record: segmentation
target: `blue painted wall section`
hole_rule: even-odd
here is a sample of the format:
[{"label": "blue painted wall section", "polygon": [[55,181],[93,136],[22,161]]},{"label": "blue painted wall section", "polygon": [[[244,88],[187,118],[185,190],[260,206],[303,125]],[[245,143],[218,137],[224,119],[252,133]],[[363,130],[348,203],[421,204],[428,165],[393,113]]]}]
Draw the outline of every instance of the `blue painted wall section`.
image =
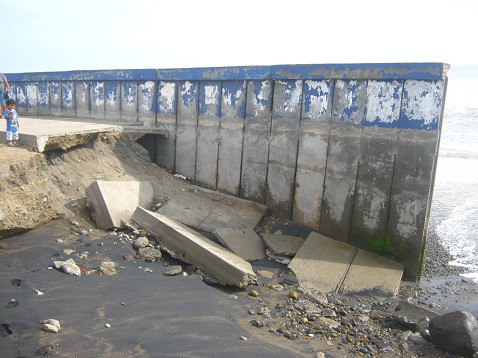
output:
[{"label": "blue painted wall section", "polygon": [[328,64],[253,66],[177,69],[146,69],[6,74],[13,90],[21,116],[57,116],[135,122],[168,130],[170,138],[156,138],[152,149],[156,162],[213,188],[268,205],[272,214],[304,223],[335,239],[350,242],[359,247],[384,254],[405,264],[407,277],[416,278],[420,273],[432,192],[446,87],[448,65],[441,63],[382,63],[378,64]]}]

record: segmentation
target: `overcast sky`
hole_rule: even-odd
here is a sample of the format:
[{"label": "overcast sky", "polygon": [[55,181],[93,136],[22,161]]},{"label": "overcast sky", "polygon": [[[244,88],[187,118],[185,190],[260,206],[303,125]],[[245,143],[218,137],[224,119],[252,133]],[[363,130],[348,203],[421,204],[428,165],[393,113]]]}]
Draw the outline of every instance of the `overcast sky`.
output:
[{"label": "overcast sky", "polygon": [[226,66],[293,64],[405,62],[446,62],[452,65],[478,64],[478,0],[403,0],[397,1],[375,0],[267,0],[168,0],[0,0],[3,46],[1,51],[0,70],[5,73],[78,70],[205,67]]}]

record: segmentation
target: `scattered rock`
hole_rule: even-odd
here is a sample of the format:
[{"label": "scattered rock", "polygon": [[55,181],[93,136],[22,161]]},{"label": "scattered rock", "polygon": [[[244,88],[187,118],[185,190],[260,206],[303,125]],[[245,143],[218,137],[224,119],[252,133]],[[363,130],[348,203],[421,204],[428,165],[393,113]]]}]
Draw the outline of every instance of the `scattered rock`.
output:
[{"label": "scattered rock", "polygon": [[110,261],[102,261],[98,267],[98,270],[103,273],[103,274],[108,276],[115,275],[117,272],[115,263]]},{"label": "scattered rock", "polygon": [[65,261],[54,261],[54,267],[59,270],[63,271],[64,273],[72,275],[81,276],[81,272],[80,268],[72,258],[69,259]]},{"label": "scattered rock", "polygon": [[180,265],[171,265],[173,266],[169,266],[167,270],[163,272],[163,275],[168,276],[173,276],[178,275],[182,273],[182,266]]},{"label": "scattered rock", "polygon": [[162,257],[161,251],[158,249],[151,247],[144,247],[139,249],[137,255],[135,256],[139,259],[152,262],[156,261]]},{"label": "scattered rock", "polygon": [[133,242],[133,246],[136,250],[147,247],[149,245],[149,241],[147,237],[141,236],[143,237],[140,237]]},{"label": "scattered rock", "polygon": [[248,294],[248,295],[253,297],[257,297],[259,296],[259,292],[256,290],[251,290]]},{"label": "scattered rock", "polygon": [[298,294],[297,291],[290,291],[288,295],[289,298],[294,299],[294,300],[298,298]]},{"label": "scattered rock", "polygon": [[438,347],[446,352],[462,356],[471,357],[474,353],[478,351],[478,321],[471,313],[463,311],[454,311],[434,318],[430,321],[429,328],[431,342]]},{"label": "scattered rock", "polygon": [[48,324],[43,324],[42,329],[48,332],[57,333],[59,332],[59,328],[55,325],[51,324],[46,323]]},{"label": "scattered rock", "polygon": [[15,307],[19,305],[19,302],[15,299],[10,299],[8,305],[5,307],[10,308],[11,308]]},{"label": "scattered rock", "polygon": [[61,326],[59,321],[55,319],[47,319],[39,322],[41,324],[47,324],[55,326],[59,331],[61,328]]},{"label": "scattered rock", "polygon": [[131,255],[124,255],[123,258],[125,261],[133,261],[134,259],[135,258]]}]

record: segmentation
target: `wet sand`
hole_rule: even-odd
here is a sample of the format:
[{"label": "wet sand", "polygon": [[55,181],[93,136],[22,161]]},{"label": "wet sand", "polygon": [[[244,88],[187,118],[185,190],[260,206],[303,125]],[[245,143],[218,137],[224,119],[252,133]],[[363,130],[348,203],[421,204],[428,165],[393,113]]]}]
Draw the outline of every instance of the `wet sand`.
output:
[{"label": "wet sand", "polygon": [[[234,291],[215,288],[205,284],[198,275],[167,277],[161,273],[167,269],[161,262],[125,261],[122,256],[129,254],[134,256],[135,251],[126,243],[83,235],[72,235],[64,221],[55,221],[23,235],[2,240],[0,252],[0,350],[2,358],[43,356],[62,357],[173,357],[242,357],[246,356],[275,357],[303,356],[302,354],[251,336],[234,321],[234,315],[239,312],[238,300],[245,299],[234,295]],[[72,257],[63,253],[63,249],[74,249],[78,253],[89,250],[90,258],[81,266],[88,270],[93,269],[101,260],[111,260],[120,265],[117,275],[101,276],[96,273],[85,276],[72,276],[50,268],[53,259],[62,261]],[[61,322],[61,330],[57,333],[44,332],[39,321],[52,318]],[[44,295],[38,295],[35,290],[42,291]]]}]

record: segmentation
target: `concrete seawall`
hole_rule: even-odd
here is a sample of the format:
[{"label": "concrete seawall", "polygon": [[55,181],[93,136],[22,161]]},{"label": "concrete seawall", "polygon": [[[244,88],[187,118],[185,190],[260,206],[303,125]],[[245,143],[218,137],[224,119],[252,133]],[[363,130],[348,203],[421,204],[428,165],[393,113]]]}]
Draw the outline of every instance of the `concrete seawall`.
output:
[{"label": "concrete seawall", "polygon": [[406,277],[417,278],[420,273],[425,245],[446,87],[446,73],[448,65],[440,63],[407,63],[403,64],[297,65],[157,70],[126,70],[7,74],[17,100],[20,116],[49,116],[98,119],[142,123],[169,131],[169,138],[150,136],[147,145],[159,164],[171,167],[177,172],[218,190],[266,204],[275,215],[305,224],[332,238],[390,257],[404,264]]}]

